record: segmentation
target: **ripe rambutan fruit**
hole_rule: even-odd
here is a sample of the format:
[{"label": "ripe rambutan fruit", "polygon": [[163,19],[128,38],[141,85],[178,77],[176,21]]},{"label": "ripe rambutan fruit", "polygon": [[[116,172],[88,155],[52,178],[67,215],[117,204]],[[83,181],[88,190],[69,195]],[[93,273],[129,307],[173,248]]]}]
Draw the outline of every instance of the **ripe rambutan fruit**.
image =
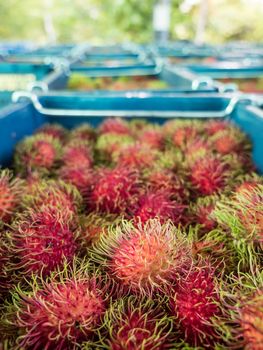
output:
[{"label": "ripe rambutan fruit", "polygon": [[31,185],[28,190],[26,195],[23,196],[22,204],[24,208],[31,208],[35,210],[39,210],[43,206],[47,206],[56,208],[61,214],[65,221],[69,222],[77,215],[81,208],[82,204],[82,198],[79,192],[76,187],[61,180],[47,179],[49,180],[41,180]]},{"label": "ripe rambutan fruit", "polygon": [[140,143],[145,144],[154,149],[161,150],[163,149],[164,145],[164,136],[160,128],[154,127],[156,128],[153,127],[149,128],[144,128],[146,129],[142,131],[139,136],[138,139]]},{"label": "ripe rambutan fruit", "polygon": [[169,337],[172,330],[172,320],[166,314],[163,308],[152,300],[143,298],[139,300],[133,296],[122,298],[115,302],[105,314],[105,325],[106,331],[104,349],[117,350],[154,350],[170,348],[171,346],[171,340]]},{"label": "ripe rambutan fruit", "polygon": [[208,261],[207,261],[202,264],[192,267],[190,272],[185,276],[177,280],[177,282],[170,292],[170,312],[174,318],[174,324],[180,338],[192,346],[210,349],[214,348],[215,343],[221,339],[219,334],[220,328],[217,329],[216,324],[222,314],[221,307],[220,293],[216,281],[214,270],[211,266]]},{"label": "ripe rambutan fruit", "polygon": [[220,225],[226,228],[230,233],[235,242],[239,242],[239,248],[241,248],[241,242],[243,242],[244,248],[250,246],[263,246],[263,185],[259,184],[252,189],[236,194],[234,198],[230,201],[227,199],[223,202],[218,203],[217,207],[213,214]]},{"label": "ripe rambutan fruit", "polygon": [[108,134],[106,133],[115,134],[130,135],[131,132],[130,131],[129,125],[125,120],[120,118],[115,117],[113,118],[109,118],[103,121],[100,126],[99,129],[99,133],[102,134]]},{"label": "ripe rambutan fruit", "polygon": [[191,140],[195,139],[197,137],[198,133],[197,129],[192,126],[182,126],[175,130],[172,136],[172,143],[177,147],[181,148],[185,148],[186,144]]},{"label": "ripe rambutan fruit", "polygon": [[106,133],[108,134],[103,134],[98,137],[95,147],[95,149],[97,152],[98,160],[104,162],[111,162],[115,160],[118,156],[121,150],[126,146],[132,145],[134,144],[134,140],[130,135],[122,134]]},{"label": "ripe rambutan fruit", "polygon": [[14,178],[12,173],[8,169],[2,170],[0,168],[0,222],[2,221],[6,223],[10,222],[11,219],[20,202],[22,195],[24,187],[23,181],[17,178]]},{"label": "ripe rambutan fruit", "polygon": [[15,261],[11,262],[10,268],[29,276],[33,273],[36,273],[45,276],[63,264],[64,260],[71,261],[76,251],[76,245],[75,240],[77,236],[77,231],[70,228],[68,222],[64,222],[65,214],[53,207],[43,206],[36,211],[30,210],[21,214],[13,224],[9,233],[10,251],[14,257]]},{"label": "ripe rambutan fruit", "polygon": [[130,222],[124,222],[112,230],[96,244],[92,246],[89,252],[92,261],[98,263],[107,270],[108,270],[113,279],[117,282],[121,292],[141,293],[150,295],[155,291],[160,290],[186,271],[189,267],[191,263],[191,248],[185,236],[169,221],[162,225],[158,219],[151,219],[143,225],[139,223],[136,227]]},{"label": "ripe rambutan fruit", "polygon": [[79,166],[77,167],[64,165],[66,166],[61,167],[58,172],[58,176],[66,182],[75,186],[84,198],[88,197],[91,190],[91,187],[94,181],[94,172],[92,169],[88,168],[85,166]]},{"label": "ripe rambutan fruit", "polygon": [[246,136],[239,130],[235,128],[231,127],[231,128],[218,132],[210,138],[210,142],[213,149],[217,152],[223,155],[231,154],[233,152],[242,152],[249,151],[250,149],[250,145],[248,140]]},{"label": "ripe rambutan fruit", "polygon": [[165,191],[169,193],[171,198],[176,200],[180,202],[185,202],[188,196],[188,191],[183,181],[182,177],[176,174],[172,171],[168,169],[161,170],[151,170],[149,174],[148,173],[145,180],[151,192],[156,192],[161,191]]},{"label": "ripe rambutan fruit", "polygon": [[223,120],[208,120],[204,125],[204,129],[205,131],[209,136],[214,135],[219,132],[226,130],[228,130],[230,126],[231,125],[229,121]]},{"label": "ripe rambutan fruit", "polygon": [[209,156],[196,161],[194,164],[190,166],[190,182],[192,183],[193,187],[199,194],[204,196],[211,195],[218,193],[224,190],[226,186],[231,173],[230,170],[230,166],[227,162],[220,158],[213,156]]},{"label": "ripe rambutan fruit", "polygon": [[58,139],[61,143],[62,142],[65,140],[67,133],[66,129],[59,124],[44,124],[43,126],[38,129],[35,133],[36,134],[40,133],[52,136],[54,139]]},{"label": "ripe rambutan fruit", "polygon": [[184,156],[185,160],[188,164],[196,162],[196,161],[205,157],[208,156],[209,152],[209,146],[207,141],[203,138],[197,137],[199,138],[190,139],[186,144],[184,151]]},{"label": "ripe rambutan fruit", "polygon": [[235,194],[240,194],[245,193],[251,191],[256,188],[259,184],[263,184],[263,178],[255,173],[250,173],[252,174],[248,174],[241,176],[240,177],[236,179],[237,185],[235,188]]},{"label": "ripe rambutan fruit", "polygon": [[81,241],[81,245],[85,247],[89,247],[93,244],[100,240],[101,236],[106,234],[108,230],[112,225],[116,224],[120,221],[116,215],[109,215],[111,214],[105,215],[106,214],[101,215],[93,212],[88,215],[80,217],[80,225],[81,229],[80,231],[79,240]]},{"label": "ripe rambutan fruit", "polygon": [[62,160],[63,164],[68,166],[71,167],[77,167],[81,166],[91,167],[93,162],[93,158],[89,143],[88,141],[78,140],[74,140],[68,143],[67,143],[63,150]]},{"label": "ripe rambutan fruit", "polygon": [[208,232],[216,228],[217,224],[216,220],[211,215],[216,206],[216,204],[219,199],[217,196],[206,196],[208,197],[198,198],[197,202],[191,206],[192,223],[197,224],[201,226],[200,229],[203,232]]},{"label": "ripe rambutan fruit", "polygon": [[262,350],[263,338],[263,289],[259,289],[253,296],[246,300],[241,310],[241,326],[243,331],[243,335],[245,344],[245,349],[252,350]]},{"label": "ripe rambutan fruit", "polygon": [[156,161],[161,157],[161,153],[158,151],[147,146],[137,142],[136,144],[125,147],[123,147],[120,151],[116,161],[118,165],[125,167],[134,168],[140,170],[142,170],[148,168],[153,167]]},{"label": "ripe rambutan fruit", "polygon": [[100,168],[96,175],[96,181],[93,186],[88,203],[89,208],[99,212],[113,214],[125,214],[128,208],[132,206],[137,199],[141,189],[141,186],[138,172],[135,170],[122,167],[117,167],[113,169],[105,168]]},{"label": "ripe rambutan fruit", "polygon": [[59,159],[61,155],[61,145],[59,141],[51,136],[41,133],[26,138],[19,143],[16,148],[15,157],[15,166],[18,172],[24,173],[28,174],[35,170],[38,171],[44,171],[49,172],[55,168]]},{"label": "ripe rambutan fruit", "polygon": [[96,139],[96,131],[88,124],[81,124],[81,125],[75,128],[70,132],[69,137],[70,140],[81,140],[85,141],[94,142]]},{"label": "ripe rambutan fruit", "polygon": [[174,224],[178,224],[183,222],[183,214],[185,210],[186,206],[181,203],[175,200],[171,199],[170,194],[166,191],[150,192],[148,191],[140,196],[135,204],[133,208],[131,208],[132,214],[137,222],[146,223],[150,219],[158,218],[163,223],[170,219]]},{"label": "ripe rambutan fruit", "polygon": [[46,280],[39,278],[34,278],[32,282],[23,289],[18,285],[15,291],[15,296],[13,309],[7,316],[10,324],[16,326],[19,333],[17,340],[18,348],[40,350],[44,349],[49,350],[78,350],[83,341],[91,339],[96,331],[102,324],[107,305],[107,284],[103,284],[103,278],[98,273],[91,276],[88,275],[85,268],[80,268],[65,266],[61,271],[54,273]]}]

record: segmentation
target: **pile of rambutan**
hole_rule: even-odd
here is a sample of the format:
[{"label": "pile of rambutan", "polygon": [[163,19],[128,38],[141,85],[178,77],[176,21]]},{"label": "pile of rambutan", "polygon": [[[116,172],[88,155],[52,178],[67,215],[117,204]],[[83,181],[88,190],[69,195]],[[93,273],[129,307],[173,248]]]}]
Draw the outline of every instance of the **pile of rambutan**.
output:
[{"label": "pile of rambutan", "polygon": [[234,349],[263,350],[263,179],[255,170],[251,155],[251,143],[245,134],[228,120],[172,120],[162,125],[148,123],[147,120],[111,118],[104,120],[96,129],[85,123],[70,131],[57,124],[46,124],[17,145],[12,168],[0,170],[0,349],[7,350],[117,350]]}]

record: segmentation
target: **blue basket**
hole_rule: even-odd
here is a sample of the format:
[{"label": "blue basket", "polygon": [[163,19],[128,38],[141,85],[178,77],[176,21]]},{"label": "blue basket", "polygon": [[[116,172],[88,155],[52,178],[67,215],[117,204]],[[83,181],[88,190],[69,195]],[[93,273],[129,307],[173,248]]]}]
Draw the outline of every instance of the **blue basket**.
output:
[{"label": "blue basket", "polygon": [[[211,80],[203,80],[202,77],[199,77],[184,69],[168,67],[159,67],[152,64],[150,65],[143,65],[124,67],[80,67],[76,68],[72,67],[69,72],[55,72],[46,77],[43,82],[49,90],[64,90],[73,91],[67,89],[67,83],[71,74],[78,73],[90,77],[110,77],[133,76],[144,76],[155,77],[166,82],[170,86],[166,89],[158,90],[145,90],[154,93],[161,93],[182,92],[203,91],[207,92],[212,91],[218,91],[218,86],[213,86]],[[118,95],[118,91],[114,93]]]},{"label": "blue basket", "polygon": [[[106,117],[117,116],[128,118],[146,118],[153,122],[161,123],[172,118],[202,118],[217,118],[221,119],[228,118],[234,122],[249,135],[253,143],[253,158],[259,172],[263,172],[263,111],[255,106],[248,100],[241,100],[234,96],[213,94],[208,95],[200,94],[190,96],[186,94],[175,94],[168,96],[161,96],[133,97],[129,98],[104,95],[97,96],[47,95],[38,96],[27,93],[17,94],[13,97],[20,101],[24,98],[23,102],[14,106],[4,113],[0,119],[0,164],[6,165],[10,162],[16,143],[24,137],[31,134],[44,123],[60,123],[69,129],[85,122],[97,127]],[[30,101],[26,100],[30,96]]]}]

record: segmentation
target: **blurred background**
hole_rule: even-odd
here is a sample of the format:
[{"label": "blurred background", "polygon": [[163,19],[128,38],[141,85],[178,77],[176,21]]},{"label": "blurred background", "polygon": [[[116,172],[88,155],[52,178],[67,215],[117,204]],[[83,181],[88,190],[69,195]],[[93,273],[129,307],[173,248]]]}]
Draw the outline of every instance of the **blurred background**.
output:
[{"label": "blurred background", "polygon": [[247,41],[258,42],[263,40],[263,0],[137,0],[13,0],[0,0],[0,40],[17,40],[32,41],[38,44],[73,42],[89,42],[93,44],[103,44],[111,42],[117,43],[131,41],[137,43],[143,43],[150,42],[162,32],[168,32],[170,40],[193,40],[199,43],[205,42],[215,44],[231,41]]}]

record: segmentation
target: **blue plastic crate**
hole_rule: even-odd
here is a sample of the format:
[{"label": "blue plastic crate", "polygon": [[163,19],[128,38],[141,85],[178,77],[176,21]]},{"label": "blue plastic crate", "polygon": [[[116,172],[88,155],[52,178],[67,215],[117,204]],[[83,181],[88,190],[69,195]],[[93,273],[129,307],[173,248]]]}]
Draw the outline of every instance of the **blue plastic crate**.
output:
[{"label": "blue plastic crate", "polygon": [[[71,74],[75,73],[94,78],[102,77],[141,76],[155,77],[166,82],[169,87],[161,90],[146,90],[155,93],[161,93],[181,92],[204,91],[206,92],[211,91],[217,91],[220,84],[214,85],[210,78],[203,80],[203,78],[191,73],[185,69],[161,66],[160,67],[153,64],[149,65],[142,65],[126,67],[81,67],[76,68],[72,67],[69,71],[60,72],[62,71],[52,73],[44,79],[43,83],[46,84],[46,90],[67,90],[74,93],[74,91],[67,89],[67,84]],[[101,94],[101,91],[97,92]],[[118,95],[118,92],[114,93]],[[222,88],[223,84],[221,84]]]},{"label": "blue plastic crate", "polygon": [[248,100],[240,100],[236,97],[232,97],[228,95],[209,94],[211,95],[198,94],[190,96],[186,94],[175,94],[168,96],[156,96],[150,95],[146,97],[133,97],[129,98],[104,95],[97,96],[55,95],[46,95],[38,96],[27,93],[22,95],[17,93],[15,97],[20,101],[22,97],[30,99],[17,106],[13,107],[4,113],[0,119],[0,164],[7,165],[12,156],[15,145],[22,138],[33,133],[39,126],[46,122],[51,123],[60,123],[69,129],[85,122],[89,123],[94,126],[98,126],[106,117],[115,116],[120,116],[126,118],[146,118],[153,122],[162,123],[167,120],[173,118],[197,118],[201,119],[210,118],[218,118],[223,119],[228,118],[234,122],[249,135],[253,143],[253,158],[259,172],[263,173],[263,112],[260,108],[256,107]]}]

